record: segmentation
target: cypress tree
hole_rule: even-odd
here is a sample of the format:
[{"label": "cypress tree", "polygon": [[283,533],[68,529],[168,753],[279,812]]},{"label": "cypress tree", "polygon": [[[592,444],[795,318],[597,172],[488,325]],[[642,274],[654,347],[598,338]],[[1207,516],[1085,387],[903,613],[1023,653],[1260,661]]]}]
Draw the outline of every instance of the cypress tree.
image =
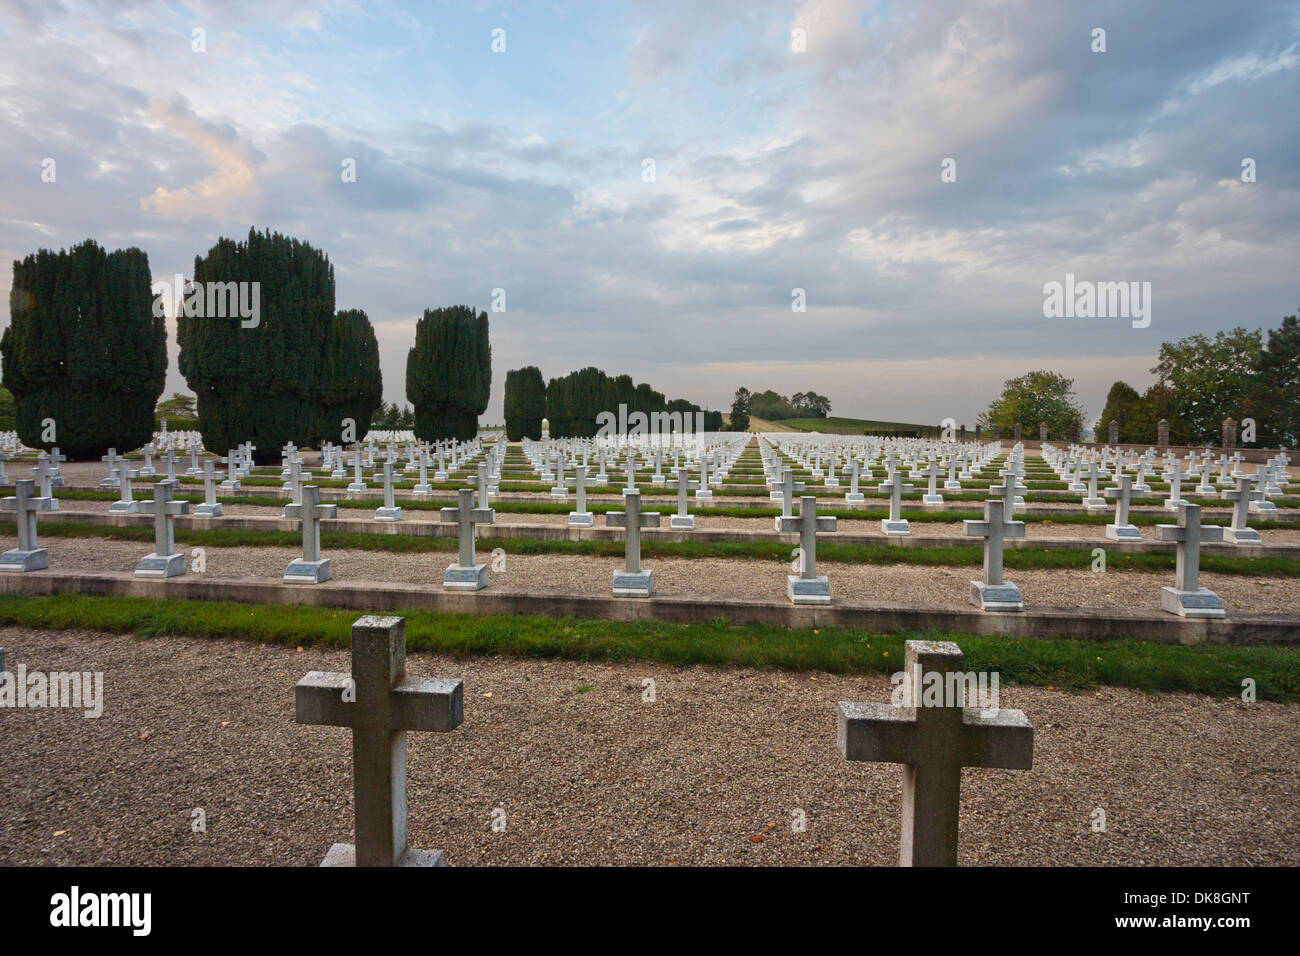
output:
[{"label": "cypress tree", "polygon": [[278,461],[282,446],[289,441],[308,445],[319,423],[319,387],[326,343],[334,317],[335,289],[333,269],[326,255],[308,244],[277,233],[250,231],[244,243],[221,237],[205,256],[195,256],[194,280],[203,286],[210,282],[259,283],[259,322],[251,327],[238,317],[178,316],[179,368],[197,399],[199,426],[205,446],[218,452],[252,440],[257,464]]},{"label": "cypress tree", "polygon": [[535,365],[508,371],[505,382],[504,412],[507,440],[518,441],[525,437],[535,440],[540,439],[542,418],[546,417],[547,403],[547,387],[539,370]]},{"label": "cypress tree", "polygon": [[355,309],[339,311],[330,323],[322,366],[319,393],[320,413],[313,436],[313,445],[328,440],[337,442],[343,440],[343,419],[352,419],[355,424],[355,439],[361,440],[372,426],[376,411],[382,403],[382,378],[377,340],[372,326],[365,312]]},{"label": "cypress tree", "polygon": [[[155,314],[147,254],[135,247],[108,253],[91,239],[66,251],[42,250],[14,263],[10,302],[10,325],[0,340],[4,385],[15,396],[16,429],[21,440],[32,448],[58,446],[72,460],[99,458],[109,447],[131,450],[150,442],[154,428],[154,407],[163,390],[167,365],[165,319]],[[53,440],[46,440],[45,418],[54,420]]]},{"label": "cypress tree", "polygon": [[417,323],[415,343],[408,353],[406,372],[406,395],[414,407],[414,433],[420,440],[471,439],[477,434],[479,416],[486,410],[491,388],[491,358],[488,317],[486,311],[477,313],[470,306],[454,306],[426,311]]}]

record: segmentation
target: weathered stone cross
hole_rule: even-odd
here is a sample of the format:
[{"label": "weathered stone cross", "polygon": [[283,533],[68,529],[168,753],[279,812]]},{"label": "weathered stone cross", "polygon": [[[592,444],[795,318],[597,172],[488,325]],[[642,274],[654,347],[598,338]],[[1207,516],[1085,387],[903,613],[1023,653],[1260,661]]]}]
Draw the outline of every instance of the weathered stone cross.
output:
[{"label": "weathered stone cross", "polygon": [[[949,690],[966,688],[961,648],[950,642],[906,641],[904,681],[911,684],[903,707],[873,703],[839,702],[838,709],[837,745],[844,759],[904,763],[902,830],[899,861],[901,866],[955,866],[957,862],[961,771],[963,767],[990,767],[1027,770],[1032,768],[1033,728],[1022,711],[1000,709],[990,712],[963,706],[965,694],[950,694]],[[942,689],[937,703],[930,703],[930,694],[921,688],[936,681]]]},{"label": "weathered stone cross", "polygon": [[48,568],[48,551],[37,545],[37,512],[49,510],[52,499],[35,495],[35,482],[31,479],[18,479],[15,483],[15,496],[0,499],[0,510],[15,512],[18,547],[0,554],[0,572],[25,572]]},{"label": "weathered stone cross", "polygon": [[284,510],[284,517],[291,520],[302,520],[303,557],[290,562],[283,579],[285,583],[318,584],[330,580],[332,576],[331,561],[321,557],[320,540],[320,520],[337,518],[337,504],[320,504],[320,490],[318,486],[306,485],[301,488],[300,502],[287,505]]},{"label": "weathered stone cross", "polygon": [[112,514],[135,514],[139,512],[139,505],[133,499],[130,472],[125,468],[119,469],[120,499],[110,504],[108,511]]},{"label": "weathered stone cross", "polygon": [[458,491],[458,507],[440,509],[440,521],[445,522],[456,522],[458,526],[458,562],[450,565],[444,575],[444,589],[476,591],[487,587],[487,565],[475,563],[475,526],[480,523],[493,524],[495,520],[494,510],[490,508],[474,508],[474,489],[461,487]]},{"label": "weathered stone cross", "polygon": [[443,852],[418,850],[408,847],[406,787],[407,731],[451,732],[463,722],[463,686],[461,680],[408,677],[405,672],[405,639],[403,618],[364,616],[354,623],[352,631],[352,674],[311,671],[295,686],[295,720],[300,724],[349,727],[353,736],[353,760],[355,844],[333,844],[322,866],[443,866]]},{"label": "weathered stone cross", "polygon": [[1176,542],[1176,586],[1162,588],[1162,609],[1183,617],[1222,617],[1226,615],[1222,601],[1213,591],[1199,586],[1199,571],[1200,549],[1202,542],[1222,541],[1224,530],[1221,526],[1201,526],[1201,509],[1199,505],[1187,504],[1180,509],[1178,525],[1156,525],[1158,540]]},{"label": "weathered stone cross", "polygon": [[1252,477],[1244,474],[1237,476],[1235,489],[1221,492],[1222,498],[1234,501],[1232,523],[1225,531],[1223,539],[1234,544],[1261,544],[1261,539],[1257,530],[1248,527],[1249,502],[1264,500],[1265,496],[1263,489],[1251,490]]},{"label": "weathered stone cross", "polygon": [[221,459],[221,462],[227,466],[227,478],[221,482],[221,487],[230,490],[238,490],[240,487],[240,480],[237,473],[241,459],[235,449],[229,449],[227,456]]},{"label": "weathered stone cross", "polygon": [[216,475],[212,459],[205,459],[203,472],[205,501],[196,506],[193,513],[195,517],[217,517],[222,516],[223,512],[222,504],[216,500],[215,487]]},{"label": "weathered stone cross", "polygon": [[891,470],[887,481],[879,485],[877,490],[890,493],[889,517],[881,520],[882,531],[888,535],[905,535],[910,534],[910,527],[909,522],[901,518],[901,494],[913,492],[913,485],[903,482],[902,472]]},{"label": "weathered stone cross", "polygon": [[575,477],[564,479],[566,485],[574,485],[576,489],[576,510],[568,514],[568,525],[576,527],[591,527],[594,522],[592,514],[586,510],[586,488],[597,486],[598,482],[593,478],[587,478],[587,465],[577,465],[575,469]]},{"label": "weathered stone cross", "polygon": [[685,468],[679,466],[676,470],[676,482],[665,481],[665,487],[676,489],[678,498],[678,504],[677,513],[670,517],[670,530],[694,530],[695,526],[694,516],[688,513],[688,491],[699,487],[698,483],[689,480],[689,471]]},{"label": "weathered stone cross", "polygon": [[649,598],[653,592],[652,571],[640,567],[640,532],[642,528],[660,527],[661,515],[657,512],[641,512],[640,490],[625,493],[625,512],[606,512],[606,527],[620,527],[625,529],[625,569],[613,571],[613,595],[618,596]]},{"label": "weathered stone cross", "polygon": [[800,560],[800,574],[787,576],[787,593],[793,604],[830,604],[830,594],[828,576],[816,574],[816,536],[818,532],[835,532],[837,528],[837,518],[830,516],[816,516],[816,496],[801,496],[799,517],[778,517],[778,530],[782,532],[798,532],[800,536],[799,556]]},{"label": "weathered stone cross", "polygon": [[1106,525],[1105,536],[1110,539],[1122,541],[1141,540],[1140,531],[1129,522],[1130,500],[1133,488],[1133,478],[1127,474],[1121,474],[1118,478],[1118,486],[1106,490],[1106,496],[1116,498],[1116,513],[1114,523]]},{"label": "weathered stone cross", "polygon": [[383,505],[375,510],[375,520],[386,521],[397,521],[402,519],[402,509],[395,504],[394,487],[393,462],[390,457],[384,460],[383,473],[383,480],[384,492]]},{"label": "weathered stone cross", "polygon": [[154,499],[138,502],[140,512],[153,514],[155,527],[155,551],[140,559],[134,572],[135,576],[165,578],[185,574],[184,555],[174,551],[174,516],[188,513],[189,503],[185,501],[173,501],[172,496],[176,488],[176,482],[164,480],[154,484]]},{"label": "weathered stone cross", "polygon": [[963,520],[963,534],[984,537],[983,582],[971,581],[970,602],[986,611],[1023,611],[1022,599],[1016,584],[1003,580],[1004,538],[1025,538],[1025,522],[1005,519],[1005,502],[1000,499],[985,500],[985,517],[983,521]]},{"label": "weathered stone cross", "polygon": [[779,532],[781,519],[789,517],[793,514],[793,501],[795,493],[805,491],[805,483],[795,481],[793,475],[793,469],[787,467],[782,469],[782,477],[777,489],[771,492],[771,498],[779,498],[782,502],[782,514],[775,519],[776,528]]}]

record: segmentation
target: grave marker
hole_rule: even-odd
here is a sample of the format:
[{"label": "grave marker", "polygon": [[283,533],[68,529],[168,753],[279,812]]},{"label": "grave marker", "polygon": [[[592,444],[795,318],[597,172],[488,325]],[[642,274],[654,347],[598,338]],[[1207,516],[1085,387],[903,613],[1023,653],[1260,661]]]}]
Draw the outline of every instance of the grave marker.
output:
[{"label": "grave marker", "polygon": [[816,516],[816,496],[802,496],[800,500],[800,516],[778,518],[778,530],[782,532],[797,532],[800,536],[800,574],[787,576],[787,593],[793,604],[830,604],[830,593],[828,576],[816,574],[816,536],[818,532],[836,532],[838,520],[832,516]]},{"label": "grave marker", "polygon": [[136,577],[165,578],[185,574],[184,555],[174,551],[174,520],[176,515],[188,513],[189,502],[171,500],[177,482],[163,480],[154,485],[154,498],[150,501],[139,502],[139,512],[154,514],[155,536],[155,550],[139,560],[134,573]]},{"label": "grave marker", "polygon": [[303,558],[291,560],[283,578],[284,583],[299,584],[319,584],[332,579],[331,560],[321,558],[320,539],[320,520],[337,518],[337,504],[320,504],[320,490],[318,486],[307,485],[302,487],[300,503],[285,505],[284,518],[301,521],[303,542]]},{"label": "grave marker", "polygon": [[1227,616],[1222,601],[1213,591],[1199,586],[1200,545],[1204,542],[1222,541],[1224,529],[1218,526],[1202,526],[1200,505],[1189,504],[1180,509],[1178,525],[1156,525],[1158,540],[1176,542],[1176,578],[1175,587],[1162,587],[1161,609],[1180,616],[1198,618]]},{"label": "grave marker", "polygon": [[625,569],[613,571],[613,592],[614,596],[649,598],[653,592],[652,570],[642,569],[640,563],[640,532],[642,528],[659,527],[661,516],[658,512],[640,512],[640,491],[625,493],[625,512],[607,512],[606,517],[607,527],[620,527],[625,529]]},{"label": "grave marker", "polygon": [[478,523],[493,524],[495,519],[494,509],[474,508],[474,490],[470,488],[458,489],[458,504],[455,508],[448,507],[440,509],[440,520],[444,522],[454,522],[458,524],[458,563],[451,564],[446,570],[443,583],[444,589],[476,591],[487,587],[487,564],[475,564],[475,528]]}]

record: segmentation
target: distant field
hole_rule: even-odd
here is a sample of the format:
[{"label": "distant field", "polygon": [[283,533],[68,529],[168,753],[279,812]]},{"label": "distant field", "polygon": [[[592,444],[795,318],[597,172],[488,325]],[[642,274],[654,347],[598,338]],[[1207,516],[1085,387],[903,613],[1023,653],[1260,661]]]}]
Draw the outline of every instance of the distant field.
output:
[{"label": "distant field", "polygon": [[804,418],[783,420],[773,423],[786,429],[809,432],[815,431],[824,433],[861,435],[866,430],[918,430],[934,426],[926,425],[850,418],[830,417],[823,419]]}]

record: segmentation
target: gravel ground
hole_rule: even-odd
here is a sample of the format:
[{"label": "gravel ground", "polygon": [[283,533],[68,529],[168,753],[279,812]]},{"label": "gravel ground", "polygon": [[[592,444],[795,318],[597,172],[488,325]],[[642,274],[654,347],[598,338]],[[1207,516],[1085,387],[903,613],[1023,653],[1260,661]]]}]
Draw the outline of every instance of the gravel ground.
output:
[{"label": "gravel ground", "polygon": [[[819,562],[819,568],[830,576],[833,599],[917,603],[919,594],[927,606],[968,607],[969,581],[980,576],[978,567],[867,565]],[[1079,570],[1013,570],[1009,576],[1020,588],[1028,606],[1160,609],[1160,588],[1173,583],[1173,575],[1114,570],[1104,573]],[[786,602],[786,563],[731,559],[648,559],[644,565],[653,570],[656,593],[751,597]],[[490,585],[515,589],[610,594],[612,571],[622,567],[622,559],[572,555],[510,555],[505,556],[505,570],[488,574]],[[440,585],[443,573],[455,557],[451,552],[406,554],[345,550],[324,551],[331,560],[335,583],[364,580]],[[1201,584],[1219,593],[1229,611],[1293,613],[1300,602],[1300,579],[1250,577],[1202,572]],[[45,538],[53,570],[131,571],[150,545],[99,539]],[[206,575],[230,577],[253,576],[277,580],[300,550],[287,548],[211,548],[205,549]],[[14,537],[0,535],[0,547],[15,547]],[[490,556],[480,550],[480,559],[491,564]]]},{"label": "gravel ground", "polygon": [[[888,701],[887,677],[489,658],[462,660],[412,654],[411,674],[464,679],[466,722],[450,735],[410,734],[408,781],[411,845],[445,850],[450,865],[585,864],[893,865],[897,859],[902,769],[894,765],[844,762],[835,750],[835,704],[840,699]],[[98,720],[67,710],[5,710],[0,765],[0,865],[317,865],[332,842],[352,839],[350,737],[344,729],[297,726],[293,719],[293,684],[309,670],[350,671],[347,652],[283,648],[230,640],[136,639],[90,633],[6,631],[10,667],[104,672],[105,711]],[[1036,728],[1032,771],[968,770],[963,774],[960,861],[963,865],[1300,865],[1300,769],[1295,760],[1299,706],[1112,689],[1070,694],[1036,687],[1003,686],[1002,705],[1023,709]],[[642,703],[642,678],[656,680],[656,703]],[[193,809],[206,813],[206,833],[191,832]],[[1091,832],[1094,809],[1106,811],[1106,832]],[[504,833],[489,826],[496,807],[507,814]],[[807,832],[791,832],[795,810],[806,815]]]},{"label": "gravel ground", "polygon": [[[774,530],[773,517],[747,518],[711,515],[705,512],[695,512],[697,530],[741,530],[767,533]],[[1104,525],[1047,524],[1035,523],[1029,526],[1028,533],[1033,537],[1097,538],[1104,543]],[[567,515],[543,515],[497,511],[497,521],[501,524],[567,526]],[[882,532],[879,519],[865,520],[840,519],[837,523],[839,533],[878,537],[884,540],[887,536]],[[939,535],[964,536],[962,522],[912,522],[913,535]],[[1267,523],[1251,521],[1251,526],[1257,529],[1265,543],[1300,543],[1300,529],[1269,529]],[[223,504],[223,515],[233,517],[279,517],[280,507]],[[111,501],[66,501],[61,504],[61,512],[107,513]],[[435,521],[435,512],[408,510],[404,515],[404,521]],[[364,510],[340,509],[340,518],[359,519],[373,517],[373,513]],[[667,529],[667,516],[676,513],[674,509],[656,509],[665,515],[663,528]],[[1154,540],[1154,530],[1142,527],[1143,536]],[[596,516],[597,527],[604,527],[603,517]],[[1176,523],[1176,517],[1171,515],[1169,523]]]}]

